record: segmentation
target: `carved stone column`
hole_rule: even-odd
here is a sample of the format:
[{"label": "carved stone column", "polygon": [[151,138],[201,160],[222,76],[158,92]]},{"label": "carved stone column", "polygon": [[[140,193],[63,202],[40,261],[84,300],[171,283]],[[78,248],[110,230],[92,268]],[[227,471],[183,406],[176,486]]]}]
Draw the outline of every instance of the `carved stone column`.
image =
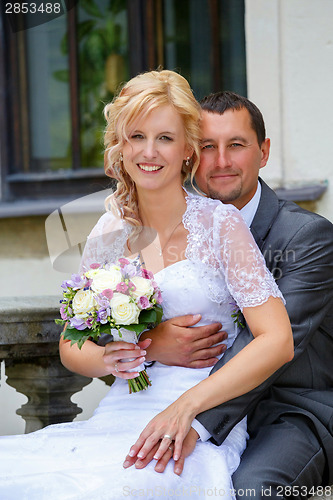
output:
[{"label": "carved stone column", "polygon": [[7,384],[13,387],[19,392],[28,397],[28,402],[15,412],[22,416],[26,423],[25,432],[29,433],[51,424],[71,421],[83,410],[78,405],[72,402],[70,397],[92,381],[91,379],[69,372],[61,363],[58,355],[51,355],[47,357],[41,357],[19,361],[11,360],[5,360],[7,380]]},{"label": "carved stone column", "polygon": [[16,411],[26,422],[26,432],[32,432],[50,424],[71,421],[82,411],[70,398],[74,394],[90,383],[92,379],[75,374],[69,371],[61,364],[58,352],[58,345],[61,328],[53,322],[59,315],[59,299],[55,297],[30,297],[28,298],[0,298],[0,359],[4,359],[8,384],[28,397],[28,402]]}]

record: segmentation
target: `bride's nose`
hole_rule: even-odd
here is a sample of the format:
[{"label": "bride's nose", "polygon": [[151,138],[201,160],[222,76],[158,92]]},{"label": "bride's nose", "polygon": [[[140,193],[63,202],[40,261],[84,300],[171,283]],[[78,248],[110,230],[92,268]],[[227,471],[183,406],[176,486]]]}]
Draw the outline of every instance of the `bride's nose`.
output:
[{"label": "bride's nose", "polygon": [[157,151],[155,142],[156,141],[147,139],[144,144],[144,148],[143,152],[145,159],[151,159],[156,157],[157,155]]}]

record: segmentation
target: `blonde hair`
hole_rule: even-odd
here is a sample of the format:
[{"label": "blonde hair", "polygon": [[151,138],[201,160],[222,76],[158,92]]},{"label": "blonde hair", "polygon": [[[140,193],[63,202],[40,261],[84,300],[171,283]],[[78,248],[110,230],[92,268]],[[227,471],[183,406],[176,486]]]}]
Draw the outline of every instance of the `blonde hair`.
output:
[{"label": "blonde hair", "polygon": [[128,139],[127,132],[132,124],[139,118],[144,117],[157,107],[170,104],[178,112],[183,122],[186,142],[193,154],[188,166],[183,161],[182,174],[183,183],[191,173],[192,180],[198,167],[200,150],[199,146],[200,132],[199,128],[200,108],[186,79],[174,71],[164,70],[143,73],[128,81],[113,101],[105,106],[104,113],[107,123],[104,140],[105,148],[105,173],[117,180],[117,187],[115,193],[106,199],[106,209],[116,210],[126,221],[135,226],[141,225],[138,209],[136,187],[130,176],[126,172],[120,159],[121,150]]}]

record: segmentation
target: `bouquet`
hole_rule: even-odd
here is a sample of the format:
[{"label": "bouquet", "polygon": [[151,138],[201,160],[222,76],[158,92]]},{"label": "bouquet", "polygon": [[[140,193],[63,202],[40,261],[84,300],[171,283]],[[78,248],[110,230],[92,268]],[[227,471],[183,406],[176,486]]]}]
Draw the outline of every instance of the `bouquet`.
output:
[{"label": "bouquet", "polygon": [[[141,266],[137,260],[132,262],[124,258],[120,258],[117,262],[107,265],[91,264],[90,269],[82,274],[73,274],[70,280],[62,282],[63,294],[60,310],[61,319],[55,319],[57,324],[66,324],[65,329],[62,333],[64,339],[71,339],[71,345],[77,343],[80,350],[86,340],[90,339],[97,342],[100,336],[106,333],[111,335],[113,340],[123,340],[137,343],[139,334],[147,329],[152,328],[161,322],[163,311],[161,306],[162,300],[161,293],[152,273]],[[145,370],[141,369],[139,377],[128,380],[130,393],[146,389],[151,383]]]}]

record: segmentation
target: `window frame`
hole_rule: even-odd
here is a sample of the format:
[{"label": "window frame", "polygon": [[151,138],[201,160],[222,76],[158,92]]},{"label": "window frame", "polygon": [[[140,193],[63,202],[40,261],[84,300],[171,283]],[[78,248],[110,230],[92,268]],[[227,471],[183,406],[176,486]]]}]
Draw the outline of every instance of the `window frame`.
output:
[{"label": "window frame", "polygon": [[[64,171],[45,173],[29,172],[30,144],[29,117],[27,85],[21,75],[26,75],[26,53],[24,45],[24,30],[13,34],[5,17],[3,4],[0,9],[0,104],[3,111],[0,116],[0,195],[0,202],[20,200],[37,200],[87,194],[110,186],[111,180],[105,176],[104,168],[80,168],[80,112],[77,34],[77,2],[66,12],[68,33],[70,78],[69,82],[72,160],[71,169]],[[164,65],[163,40],[163,0],[127,0],[127,14],[129,45],[129,68],[130,76]],[[220,61],[219,19],[220,15],[219,0],[208,0],[211,29],[211,44],[213,61]],[[221,71],[220,64],[211,64],[213,92],[220,89],[221,79]]]}]

